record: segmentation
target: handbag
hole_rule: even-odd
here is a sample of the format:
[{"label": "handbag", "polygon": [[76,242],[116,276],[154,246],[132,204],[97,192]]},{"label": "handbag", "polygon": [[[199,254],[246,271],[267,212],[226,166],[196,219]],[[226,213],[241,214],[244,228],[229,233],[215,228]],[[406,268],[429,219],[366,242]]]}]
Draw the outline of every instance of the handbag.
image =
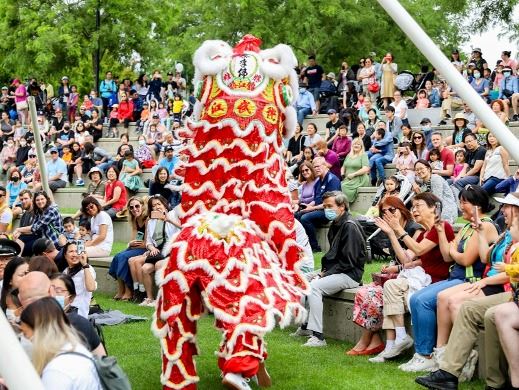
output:
[{"label": "handbag", "polygon": [[386,281],[393,279],[395,279],[398,277],[398,273],[387,273],[375,272],[377,273],[372,273],[372,279],[375,284],[380,286],[383,287]]},{"label": "handbag", "polygon": [[104,390],[131,390],[131,385],[127,376],[123,370],[117,362],[116,358],[112,356],[96,356],[90,357],[81,353],[73,351],[69,351],[58,354],[58,356],[63,355],[72,355],[81,356],[89,360],[93,363],[99,377],[99,379]]},{"label": "handbag", "polygon": [[19,111],[28,109],[28,104],[26,100],[24,101],[16,102],[16,107],[17,111]]},{"label": "handbag", "polygon": [[380,86],[378,82],[375,80],[372,82],[368,83],[368,91],[372,93],[376,93],[380,90]]}]

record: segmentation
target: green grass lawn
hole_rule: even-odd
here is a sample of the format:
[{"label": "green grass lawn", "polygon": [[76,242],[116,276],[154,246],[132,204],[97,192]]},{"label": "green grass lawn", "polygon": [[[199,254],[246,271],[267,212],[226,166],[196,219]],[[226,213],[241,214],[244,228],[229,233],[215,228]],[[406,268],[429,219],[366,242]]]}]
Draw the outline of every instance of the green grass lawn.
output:
[{"label": "green grass lawn", "polygon": [[[414,382],[415,374],[404,373],[396,367],[409,359],[410,355],[388,363],[377,365],[368,362],[367,357],[351,357],[344,354],[352,345],[342,341],[327,339],[328,346],[324,348],[303,348],[304,339],[288,337],[293,329],[276,329],[266,336],[269,355],[267,366],[273,380],[272,390],[305,390],[346,389],[351,390],[384,389],[420,389]],[[109,353],[115,356],[128,375],[135,390],[159,389],[161,360],[158,341],[150,332],[150,320],[143,322],[126,324],[103,328]],[[214,353],[220,341],[220,334],[213,326],[213,316],[207,315],[200,320],[197,337],[201,353],[197,360],[197,367],[200,378],[199,389],[206,390],[223,389]],[[129,314],[139,315],[151,319],[153,309],[140,307],[129,303],[113,301],[108,295],[96,294],[95,298],[103,309],[117,309]],[[371,273],[379,270],[382,263],[366,264],[364,281],[371,282]],[[461,385],[460,389],[474,389],[483,387],[482,381]],[[320,264],[321,254],[316,257],[316,263]]]}]

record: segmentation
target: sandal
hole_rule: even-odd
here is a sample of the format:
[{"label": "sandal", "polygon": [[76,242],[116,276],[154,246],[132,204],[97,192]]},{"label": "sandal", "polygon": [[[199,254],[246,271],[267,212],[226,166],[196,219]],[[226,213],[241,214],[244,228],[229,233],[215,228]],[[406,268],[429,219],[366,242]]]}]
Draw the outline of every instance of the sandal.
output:
[{"label": "sandal", "polygon": [[122,297],[118,295],[115,295],[113,298],[113,300],[118,301],[122,299]]}]

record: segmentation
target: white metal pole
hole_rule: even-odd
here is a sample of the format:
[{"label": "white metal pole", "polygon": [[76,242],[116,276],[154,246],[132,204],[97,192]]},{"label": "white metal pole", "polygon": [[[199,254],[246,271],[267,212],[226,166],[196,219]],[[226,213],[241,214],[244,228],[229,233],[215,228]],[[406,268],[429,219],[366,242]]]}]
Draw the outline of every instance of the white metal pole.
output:
[{"label": "white metal pole", "polygon": [[29,112],[31,116],[31,123],[33,131],[36,149],[39,167],[41,179],[42,186],[46,193],[52,198],[52,193],[50,189],[47,174],[46,160],[44,154],[42,141],[37,120],[37,114],[35,102],[35,98],[31,96],[28,99],[28,104]]},{"label": "white metal pole", "polygon": [[21,346],[13,330],[7,320],[3,312],[0,312],[0,343],[0,376],[4,379],[9,390],[24,390],[28,389],[35,390],[44,390],[42,383],[27,355]]},{"label": "white metal pole", "polygon": [[469,106],[478,117],[495,136],[499,141],[501,145],[506,145],[506,148],[514,159],[519,162],[519,141],[501,121],[445,56],[442,52],[405,9],[397,0],[378,0],[379,3],[393,19],[400,28],[436,69],[445,77],[449,84],[456,92]]}]

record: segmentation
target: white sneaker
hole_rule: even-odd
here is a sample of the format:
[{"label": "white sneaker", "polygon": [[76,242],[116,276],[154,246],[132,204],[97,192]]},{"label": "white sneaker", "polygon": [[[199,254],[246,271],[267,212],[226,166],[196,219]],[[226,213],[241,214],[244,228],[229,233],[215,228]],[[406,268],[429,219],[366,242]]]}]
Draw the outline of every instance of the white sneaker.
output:
[{"label": "white sneaker", "polygon": [[144,306],[151,307],[155,306],[155,301],[149,298],[145,298],[139,305],[140,306]]},{"label": "white sneaker", "polygon": [[470,354],[460,374],[459,379],[458,377],[459,382],[467,382],[471,380],[474,374],[478,359],[478,352],[474,349],[472,349]]},{"label": "white sneaker", "polygon": [[251,387],[249,385],[249,380],[248,378],[244,378],[241,374],[231,373],[227,373],[224,377],[222,381],[222,384],[228,388],[234,390],[251,390]]},{"label": "white sneaker", "polygon": [[312,331],[307,329],[302,329],[301,327],[297,327],[299,328],[294,332],[289,335],[291,337],[309,337],[313,335],[313,333]]},{"label": "white sneaker", "polygon": [[395,343],[390,350],[385,353],[385,358],[393,358],[400,355],[401,354],[406,350],[412,347],[414,343],[413,339],[408,335],[406,335],[406,336],[403,340],[398,343],[395,342]]},{"label": "white sneaker", "polygon": [[386,361],[385,354],[386,351],[383,351],[376,356],[368,359],[369,362],[374,363],[383,363]]},{"label": "white sneaker", "polygon": [[303,346],[308,347],[325,347],[327,344],[325,339],[321,340],[315,336],[311,336],[305,344],[303,344]]},{"label": "white sneaker", "polygon": [[412,359],[407,363],[399,366],[399,370],[400,369],[405,372],[415,372],[428,371],[432,371],[436,369],[436,364],[433,358],[428,359],[416,353],[415,353]]}]

